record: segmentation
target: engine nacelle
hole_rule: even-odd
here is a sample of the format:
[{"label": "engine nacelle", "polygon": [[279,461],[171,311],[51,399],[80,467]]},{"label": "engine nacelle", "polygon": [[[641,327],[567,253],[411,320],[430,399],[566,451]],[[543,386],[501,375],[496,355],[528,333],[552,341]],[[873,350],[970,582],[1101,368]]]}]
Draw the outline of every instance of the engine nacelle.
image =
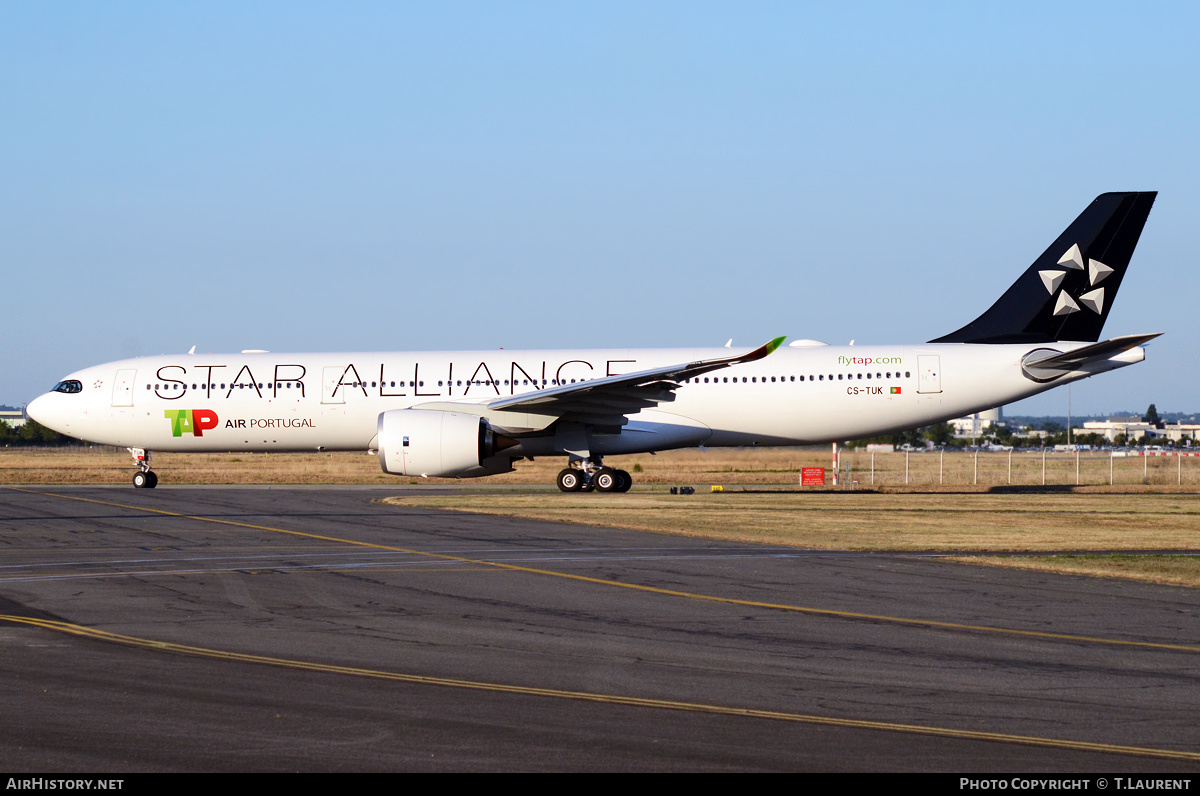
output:
[{"label": "engine nacelle", "polygon": [[380,413],[378,421],[378,452],[383,472],[397,475],[431,477],[460,477],[466,475],[483,475],[489,472],[506,470],[511,467],[500,469],[483,464],[500,451],[518,444],[515,440],[496,433],[477,415],[435,410],[399,409]]}]

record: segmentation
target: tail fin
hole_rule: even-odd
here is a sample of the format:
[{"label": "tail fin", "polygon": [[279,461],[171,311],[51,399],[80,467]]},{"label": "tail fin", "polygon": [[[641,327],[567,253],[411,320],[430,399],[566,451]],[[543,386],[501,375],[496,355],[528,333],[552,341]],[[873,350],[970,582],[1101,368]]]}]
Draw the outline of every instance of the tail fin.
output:
[{"label": "tail fin", "polygon": [[1096,342],[1100,334],[1156,196],[1156,191],[1100,194],[1089,206],[999,299],[993,306],[978,318],[957,331],[929,342],[936,343],[1041,343],[1061,340]]}]

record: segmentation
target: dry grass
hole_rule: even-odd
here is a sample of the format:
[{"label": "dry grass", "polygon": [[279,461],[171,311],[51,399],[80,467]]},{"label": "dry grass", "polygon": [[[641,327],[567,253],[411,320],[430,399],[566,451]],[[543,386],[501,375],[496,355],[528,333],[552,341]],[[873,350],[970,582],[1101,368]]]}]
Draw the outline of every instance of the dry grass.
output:
[{"label": "dry grass", "polygon": [[1120,578],[1171,585],[1194,587],[1200,586],[1200,556],[1166,555],[1138,555],[1113,554],[1109,555],[1084,555],[1010,558],[998,557],[977,557],[955,560],[973,563],[1053,572],[1057,573]]},{"label": "dry grass", "polygon": [[[240,453],[220,454],[156,453],[153,462],[165,484],[384,484],[411,483],[552,484],[565,459],[549,458],[518,462],[516,472],[471,482],[436,479],[398,479],[380,471],[377,457],[364,453]],[[606,458],[606,464],[631,471],[638,486],[684,484],[705,488],[711,485],[797,485],[801,467],[831,467],[828,447],[686,450]],[[1007,453],[973,455],[968,453],[877,454],[873,457],[865,452],[844,452],[842,462],[860,487],[899,488],[961,487],[1012,484],[1042,484],[1042,456],[1038,454],[1012,454],[1011,477]],[[129,457],[124,450],[95,446],[88,448],[0,449],[0,484],[76,483],[99,484],[126,484],[133,475]],[[1200,487],[1200,458],[1132,457],[1112,460],[1114,481],[1117,485],[1142,485],[1144,465],[1147,483],[1154,486]],[[1075,454],[1051,454],[1046,457],[1046,485],[1073,485],[1077,482]],[[1110,460],[1106,454],[1079,456],[1079,484],[1108,485]]]},{"label": "dry grass", "polygon": [[397,505],[431,507],[682,534],[691,536],[773,543],[823,549],[922,551],[956,551],[1193,550],[1200,535],[1200,498],[1194,495],[1065,493],[1056,494],[784,492],[752,493],[726,491],[683,496],[646,492],[623,495],[571,494],[548,500],[545,494],[493,493],[420,495],[408,494],[385,499]]},{"label": "dry grass", "polygon": [[[153,465],[163,484],[394,484],[397,479],[380,471],[378,458],[364,453],[308,454],[264,454],[260,453],[196,454],[162,453],[153,455]],[[83,449],[6,449],[0,452],[0,484],[100,484],[125,485],[130,483],[134,471],[129,454],[124,450],[96,446]]]},{"label": "dry grass", "polygon": [[[385,499],[389,503],[611,526],[700,537],[827,549],[960,552],[987,551],[1035,552],[1039,551],[1194,550],[1200,537],[1200,497],[1192,494],[1153,492],[971,493],[926,492],[750,493],[728,492],[681,496],[644,492],[618,496],[589,494],[561,495],[549,502],[544,495],[500,494],[401,496]],[[970,557],[958,561],[1127,578],[1179,585],[1200,586],[1200,558],[1187,556],[1095,555],[1045,557]]]},{"label": "dry grass", "polygon": [[[365,453],[236,453],[221,454],[189,453],[154,453],[153,464],[164,484],[467,484],[478,486],[501,484],[553,484],[558,471],[565,465],[565,459],[543,458],[533,462],[518,461],[515,472],[477,480],[399,478],[381,472],[378,457]],[[605,463],[633,471],[638,484],[656,484],[706,482],[715,479],[734,484],[796,484],[800,467],[828,465],[829,453],[803,449],[764,449],[741,452],[727,451],[706,454],[696,450],[676,451],[655,455],[611,457]],[[94,445],[88,448],[0,449],[0,484],[122,484],[130,482],[133,470],[127,451]]]},{"label": "dry grass", "polygon": [[1113,455],[1105,452],[1085,453],[1018,452],[1008,453],[927,452],[910,454],[872,454],[862,451],[843,452],[842,464],[862,486],[1007,485],[1110,485],[1147,485],[1200,487],[1200,457]]}]

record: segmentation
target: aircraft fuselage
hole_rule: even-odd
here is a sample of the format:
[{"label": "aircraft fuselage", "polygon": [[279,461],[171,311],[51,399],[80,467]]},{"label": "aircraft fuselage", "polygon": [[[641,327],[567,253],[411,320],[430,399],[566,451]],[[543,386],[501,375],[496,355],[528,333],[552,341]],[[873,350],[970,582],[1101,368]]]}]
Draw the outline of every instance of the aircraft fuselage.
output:
[{"label": "aircraft fuselage", "polygon": [[[143,357],[86,368],[66,377],[82,385],[78,393],[47,392],[28,407],[30,416],[63,433],[97,443],[166,451],[345,451],[373,449],[379,414],[393,409],[458,404],[469,411],[498,398],[678,363],[726,356],[730,349],[555,350],[382,353],[190,355]],[[927,344],[912,346],[787,346],[758,361],[739,364],[686,380],[675,392],[675,400],[632,414],[621,429],[593,429],[592,446],[595,453],[630,453],[690,446],[794,445],[846,440],[926,425],[1018,400],[1066,382],[1142,360],[1140,347],[1047,384],[1033,381],[1022,371],[1021,358],[1038,348],[1068,351],[1084,344],[1060,343],[1036,345]],[[519,444],[509,456],[556,454],[553,434],[537,434],[538,418],[527,418]],[[501,431],[512,431],[511,422],[502,415],[490,421]]]}]

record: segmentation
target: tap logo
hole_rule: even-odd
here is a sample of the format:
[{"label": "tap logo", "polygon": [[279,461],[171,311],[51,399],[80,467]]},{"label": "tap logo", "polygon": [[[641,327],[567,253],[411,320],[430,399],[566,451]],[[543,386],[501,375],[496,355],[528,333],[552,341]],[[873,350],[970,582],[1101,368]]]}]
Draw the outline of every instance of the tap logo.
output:
[{"label": "tap logo", "polygon": [[164,410],[164,417],[172,421],[172,433],[174,437],[180,437],[185,434],[189,433],[197,437],[203,436],[204,431],[216,428],[219,422],[218,416],[214,411],[205,409],[193,410],[172,410]]}]

